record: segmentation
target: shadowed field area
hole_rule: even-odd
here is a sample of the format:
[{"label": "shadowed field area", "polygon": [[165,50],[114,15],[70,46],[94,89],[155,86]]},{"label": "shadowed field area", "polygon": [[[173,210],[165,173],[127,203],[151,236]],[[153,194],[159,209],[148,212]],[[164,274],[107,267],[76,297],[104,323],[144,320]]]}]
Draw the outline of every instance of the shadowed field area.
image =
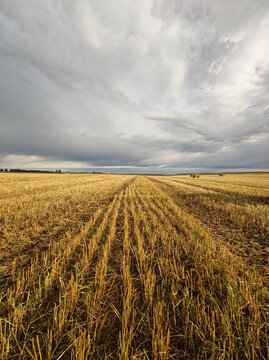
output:
[{"label": "shadowed field area", "polygon": [[269,174],[202,175],[194,179],[187,176],[154,176],[62,174],[0,174],[0,353],[2,359],[81,359],[269,359],[268,324],[268,282]]}]

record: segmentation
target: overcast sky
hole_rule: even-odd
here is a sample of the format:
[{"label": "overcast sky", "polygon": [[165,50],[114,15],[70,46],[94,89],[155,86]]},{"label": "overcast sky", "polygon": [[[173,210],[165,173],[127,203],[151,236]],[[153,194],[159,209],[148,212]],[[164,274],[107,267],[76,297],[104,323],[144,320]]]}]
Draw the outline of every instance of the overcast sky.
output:
[{"label": "overcast sky", "polygon": [[166,172],[236,170],[269,170],[269,0],[263,0],[134,0],[11,0],[0,0],[0,167],[41,168],[64,168],[111,169],[115,171]]}]

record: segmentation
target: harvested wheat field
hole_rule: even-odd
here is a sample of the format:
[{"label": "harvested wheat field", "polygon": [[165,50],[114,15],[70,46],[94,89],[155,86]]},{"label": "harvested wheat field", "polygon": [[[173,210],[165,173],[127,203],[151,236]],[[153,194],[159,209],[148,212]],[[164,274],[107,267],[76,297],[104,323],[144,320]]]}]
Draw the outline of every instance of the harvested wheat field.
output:
[{"label": "harvested wheat field", "polygon": [[215,175],[201,175],[198,179],[187,176],[155,176],[60,174],[0,174],[0,359],[32,359],[36,360],[85,359],[269,359],[268,324],[268,280],[269,174]]}]

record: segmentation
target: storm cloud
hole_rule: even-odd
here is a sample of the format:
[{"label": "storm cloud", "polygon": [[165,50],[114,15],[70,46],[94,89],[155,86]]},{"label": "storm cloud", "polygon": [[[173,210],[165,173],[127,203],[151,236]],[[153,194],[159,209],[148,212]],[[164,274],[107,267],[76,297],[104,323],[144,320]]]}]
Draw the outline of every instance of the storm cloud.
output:
[{"label": "storm cloud", "polygon": [[226,0],[216,1],[138,0],[134,2],[123,0],[90,1],[86,0],[46,0],[41,2],[37,0],[0,0],[0,167],[94,169],[114,169],[118,171],[167,172],[234,170],[269,170],[269,0]]}]

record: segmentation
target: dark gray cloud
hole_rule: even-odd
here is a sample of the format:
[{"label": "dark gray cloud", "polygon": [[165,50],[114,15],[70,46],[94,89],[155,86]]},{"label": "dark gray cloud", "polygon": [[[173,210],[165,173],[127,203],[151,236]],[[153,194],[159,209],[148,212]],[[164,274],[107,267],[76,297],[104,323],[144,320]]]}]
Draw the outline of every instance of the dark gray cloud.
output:
[{"label": "dark gray cloud", "polygon": [[132,2],[109,0],[105,2],[81,0],[42,1],[34,0],[19,1],[0,0],[0,167],[57,167],[80,168],[103,167],[126,170],[138,169],[145,172],[161,171],[168,172],[192,169],[269,169],[269,109],[269,4],[268,0],[210,1],[189,1],[141,0]]}]

